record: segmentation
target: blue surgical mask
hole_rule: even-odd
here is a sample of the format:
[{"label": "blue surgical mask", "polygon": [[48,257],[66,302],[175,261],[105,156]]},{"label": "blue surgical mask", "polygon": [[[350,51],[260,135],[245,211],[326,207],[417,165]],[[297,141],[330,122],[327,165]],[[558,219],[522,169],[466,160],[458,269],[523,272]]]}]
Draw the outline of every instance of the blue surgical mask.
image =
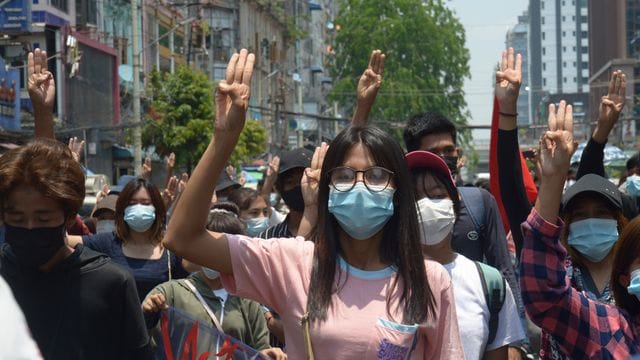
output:
[{"label": "blue surgical mask", "polygon": [[640,197],[640,176],[636,175],[631,175],[633,176],[629,176],[626,180],[626,188],[627,194],[633,197]]},{"label": "blue surgical mask", "polygon": [[607,256],[618,239],[618,225],[616,220],[612,219],[589,218],[583,220],[577,221],[570,224],[568,240],[568,244],[590,261],[595,262],[600,262]]},{"label": "blue surgical mask", "polygon": [[155,211],[155,207],[152,205],[148,205],[136,204],[126,207],[124,213],[124,220],[132,230],[139,232],[144,232],[150,229],[154,222],[156,217]]},{"label": "blue surgical mask", "polygon": [[220,274],[221,273],[216,270],[208,268],[203,266],[202,269],[203,273],[205,276],[207,278],[211,280],[217,279],[220,275]]},{"label": "blue surgical mask", "polygon": [[253,218],[245,220],[245,222],[247,225],[247,232],[249,236],[256,237],[268,228],[268,217],[260,217],[258,218]]},{"label": "blue surgical mask", "polygon": [[345,192],[341,192],[331,188],[329,193],[328,208],[329,212],[333,214],[343,230],[353,238],[360,240],[364,240],[369,238],[381,230],[394,213],[393,200],[395,189],[387,188],[379,192],[370,192],[362,182],[358,182],[350,191]]}]

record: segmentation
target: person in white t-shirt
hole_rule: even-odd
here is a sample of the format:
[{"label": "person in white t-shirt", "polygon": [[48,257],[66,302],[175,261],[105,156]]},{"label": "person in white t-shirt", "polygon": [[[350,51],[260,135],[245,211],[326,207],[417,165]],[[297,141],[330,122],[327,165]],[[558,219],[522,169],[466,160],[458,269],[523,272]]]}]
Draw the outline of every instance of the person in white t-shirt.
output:
[{"label": "person in white t-shirt", "polygon": [[0,277],[0,319],[3,319],[0,323],[0,359],[43,359],[37,345],[31,336],[29,329],[22,311],[14,299],[11,289],[2,277]]},{"label": "person in white t-shirt", "polygon": [[415,151],[405,155],[412,173],[418,201],[417,205],[422,232],[421,237],[424,255],[441,263],[449,273],[452,280],[460,337],[466,359],[507,359],[508,344],[517,343],[525,338],[511,289],[507,282],[503,282],[506,292],[504,302],[498,314],[498,323],[493,342],[488,343],[490,312],[483,288],[483,283],[476,263],[462,255],[454,252],[451,247],[452,230],[460,208],[460,202],[457,189],[446,164],[438,155],[425,151]]}]

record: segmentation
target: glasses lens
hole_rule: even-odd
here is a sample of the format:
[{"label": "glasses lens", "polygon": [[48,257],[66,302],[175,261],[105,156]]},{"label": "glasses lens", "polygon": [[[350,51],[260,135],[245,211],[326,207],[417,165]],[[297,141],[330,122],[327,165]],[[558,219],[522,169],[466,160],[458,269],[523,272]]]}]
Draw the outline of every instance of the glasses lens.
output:
[{"label": "glasses lens", "polygon": [[355,171],[349,168],[344,167],[340,167],[334,169],[331,173],[331,183],[337,191],[348,191],[353,187],[355,180],[356,175]]},{"label": "glasses lens", "polygon": [[387,185],[390,179],[390,173],[385,169],[378,167],[373,167],[364,172],[364,177],[367,184],[373,186],[383,186]]}]

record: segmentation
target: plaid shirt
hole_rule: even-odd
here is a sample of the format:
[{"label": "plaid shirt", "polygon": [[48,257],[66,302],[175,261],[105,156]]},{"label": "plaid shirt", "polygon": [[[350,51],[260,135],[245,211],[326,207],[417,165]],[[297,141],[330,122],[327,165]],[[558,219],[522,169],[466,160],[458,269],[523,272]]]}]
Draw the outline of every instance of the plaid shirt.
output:
[{"label": "plaid shirt", "polygon": [[558,219],[558,226],[547,222],[533,209],[527,220],[522,226],[524,242],[520,265],[522,296],[527,312],[534,323],[555,337],[565,353],[573,359],[626,359],[640,352],[640,347],[637,335],[640,330],[640,318],[631,319],[619,308],[588,299],[585,295],[570,286],[566,276],[565,259],[567,255],[566,249],[559,243],[559,236],[563,223]]}]

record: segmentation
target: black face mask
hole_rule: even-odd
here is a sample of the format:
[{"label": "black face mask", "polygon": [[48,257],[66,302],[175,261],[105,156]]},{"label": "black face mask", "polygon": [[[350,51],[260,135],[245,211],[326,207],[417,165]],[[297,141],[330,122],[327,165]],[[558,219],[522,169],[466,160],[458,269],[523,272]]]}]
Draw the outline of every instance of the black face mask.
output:
[{"label": "black face mask", "polygon": [[5,236],[6,241],[11,247],[19,262],[24,265],[31,268],[38,268],[52,258],[57,251],[65,244],[65,224],[50,228],[37,228],[29,229],[20,227],[16,227],[5,224],[6,231]]},{"label": "black face mask", "polygon": [[293,211],[302,212],[305,206],[304,201],[300,185],[295,187],[281,194],[282,198],[287,206]]},{"label": "black face mask", "polygon": [[458,156],[442,156],[453,177],[457,176],[458,170],[457,164],[458,162]]}]

